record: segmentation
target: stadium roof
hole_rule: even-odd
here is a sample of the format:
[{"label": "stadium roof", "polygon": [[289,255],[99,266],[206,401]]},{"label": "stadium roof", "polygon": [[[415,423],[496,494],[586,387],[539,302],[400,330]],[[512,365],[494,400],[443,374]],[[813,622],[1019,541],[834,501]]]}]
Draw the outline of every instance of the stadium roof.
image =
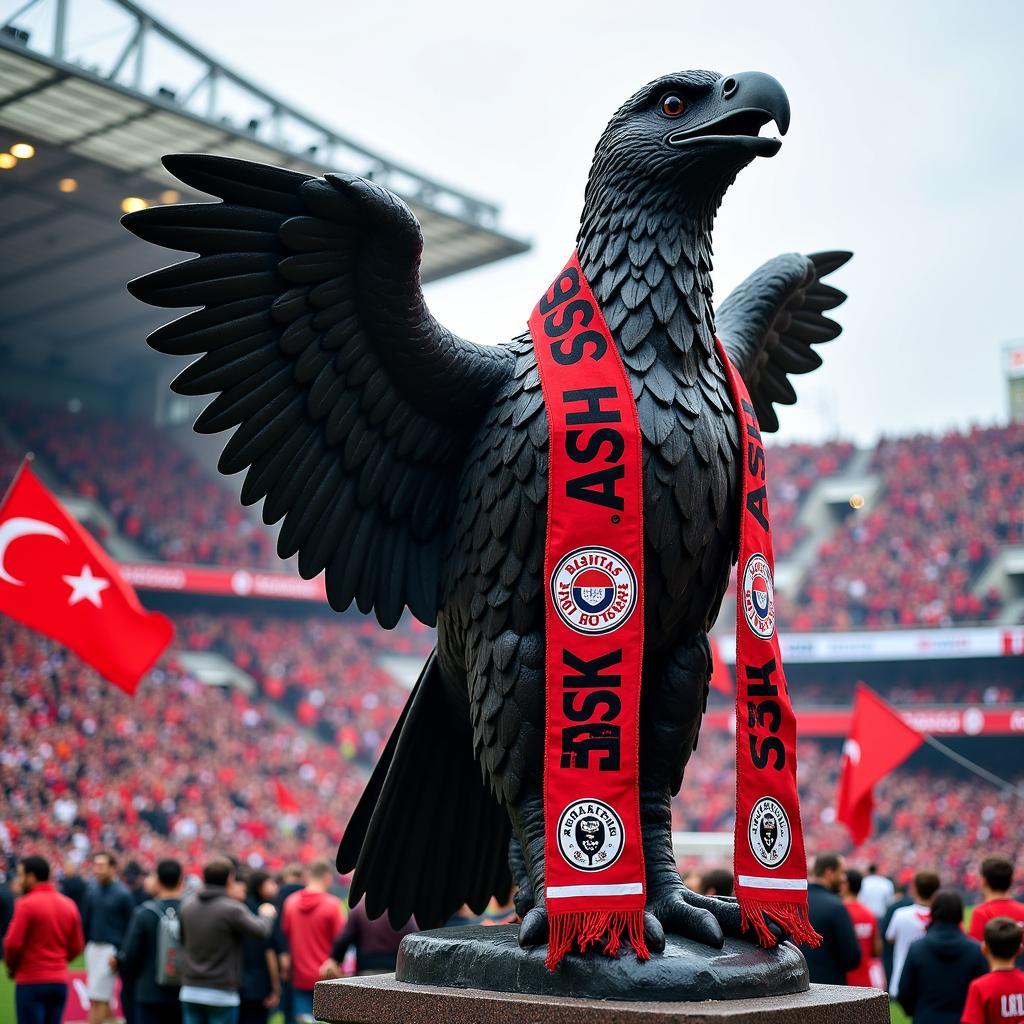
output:
[{"label": "stadium roof", "polygon": [[[168,176],[159,159],[168,152],[205,151],[291,167],[311,174],[341,168],[372,178],[404,196],[417,215],[425,233],[424,280],[432,281],[525,251],[528,245],[499,231],[497,206],[430,179],[373,152],[298,111],[220,64],[127,0],[28,0],[0,26],[0,228],[6,249],[0,265],[0,360],[111,383],[138,375],[153,365],[139,340],[166,316],[134,301],[125,291],[125,281],[159,265],[165,258],[124,231],[118,223],[124,201],[154,203],[198,198]],[[11,147],[30,144],[35,154],[11,164]],[[84,35],[95,41],[75,44]]]}]

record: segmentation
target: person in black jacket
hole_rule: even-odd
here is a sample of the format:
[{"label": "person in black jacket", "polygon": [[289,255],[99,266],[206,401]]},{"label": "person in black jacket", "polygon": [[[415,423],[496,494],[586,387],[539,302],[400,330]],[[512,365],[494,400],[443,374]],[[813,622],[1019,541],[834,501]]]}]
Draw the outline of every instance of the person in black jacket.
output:
[{"label": "person in black jacket", "polygon": [[[126,935],[128,926],[135,909],[135,903],[128,890],[117,878],[117,860],[111,852],[101,851],[93,857],[94,882],[89,886],[83,905],[82,918],[86,943],[85,958],[87,994],[90,1001],[89,1024],[104,1024],[110,1017],[110,1004],[114,990],[114,969],[117,954]],[[133,1004],[131,988],[122,994],[122,1007],[129,1024],[133,1024]]]},{"label": "person in black jacket", "polygon": [[838,894],[845,876],[845,859],[837,853],[822,853],[815,859],[812,878],[808,887],[808,905],[811,924],[821,937],[821,943],[816,949],[804,945],[800,947],[807,961],[811,983],[846,985],[846,974],[858,967],[861,959],[861,951],[850,916]]},{"label": "person in black jacket", "polygon": [[[279,1005],[281,992],[278,955],[284,945],[279,916],[268,940],[246,936],[242,943],[242,976],[238,1024],[267,1024],[269,1013]],[[246,905],[257,914],[262,903],[275,903],[278,892],[277,882],[265,871],[257,870],[250,873],[247,879]]]},{"label": "person in black jacket", "polygon": [[294,863],[287,865],[282,873],[276,906],[278,910],[277,929],[281,935],[281,941],[278,952],[279,967],[281,986],[280,1010],[283,1016],[284,1024],[295,1024],[293,996],[294,991],[290,978],[290,953],[280,925],[284,902],[291,894],[305,887],[305,870],[301,864]]},{"label": "person in black jacket", "polygon": [[124,941],[117,957],[119,972],[125,985],[132,984],[137,1024],[180,1024],[182,1018],[178,986],[158,984],[157,977],[158,928],[162,915],[179,914],[181,898],[182,865],[175,859],[163,859],[157,865],[154,898],[138,906],[134,912]]},{"label": "person in black jacket", "polygon": [[951,889],[940,889],[933,898],[931,905],[931,922],[924,936],[911,945],[901,973],[897,996],[899,1003],[916,1024],[959,1024],[971,981],[988,972],[988,963],[979,945],[962,933],[963,904],[959,893]]}]

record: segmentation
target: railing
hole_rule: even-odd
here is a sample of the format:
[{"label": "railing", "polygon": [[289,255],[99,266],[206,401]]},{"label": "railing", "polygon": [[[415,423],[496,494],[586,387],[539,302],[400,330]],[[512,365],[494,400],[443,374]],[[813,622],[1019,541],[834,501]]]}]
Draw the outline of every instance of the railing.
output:
[{"label": "railing", "polygon": [[146,102],[186,113],[217,128],[257,142],[322,168],[346,169],[377,181],[416,203],[483,228],[494,228],[498,220],[497,206],[454,189],[384,157],[278,99],[202,51],[129,0],[29,0],[16,4],[0,2],[0,39],[5,45],[22,47],[60,67],[70,67],[84,76],[106,81]]}]

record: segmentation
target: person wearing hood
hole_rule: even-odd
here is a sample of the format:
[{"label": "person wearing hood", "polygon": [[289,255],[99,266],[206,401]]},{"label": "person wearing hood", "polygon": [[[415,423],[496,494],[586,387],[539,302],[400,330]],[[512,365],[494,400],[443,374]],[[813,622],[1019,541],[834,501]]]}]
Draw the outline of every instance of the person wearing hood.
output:
[{"label": "person wearing hood", "polygon": [[242,902],[228,894],[234,880],[234,866],[227,859],[216,859],[206,865],[203,872],[204,887],[182,904],[180,913],[182,941],[185,953],[180,996],[185,1024],[235,1024],[239,1011],[242,974],[242,943],[247,936],[266,940],[270,937],[277,912],[272,903],[262,903],[255,914]]},{"label": "person wearing hood", "polygon": [[924,935],[910,946],[900,977],[897,996],[899,1003],[916,1024],[960,1024],[970,982],[988,972],[988,964],[979,945],[962,933],[963,905],[960,895],[952,889],[940,889],[934,896],[931,906],[931,921]]},{"label": "person wearing hood", "polygon": [[332,867],[326,860],[318,859],[309,864],[307,886],[287,898],[284,903],[282,918],[283,931],[291,954],[291,978],[294,990],[293,1009],[297,1020],[312,1019],[313,988],[320,976],[320,968],[330,956],[334,940],[345,923],[340,901],[327,891],[332,877]]},{"label": "person wearing hood", "polygon": [[[243,965],[241,991],[241,1004],[238,1024],[267,1024],[271,1011],[278,1006],[280,999],[280,978],[278,954],[281,942],[278,921],[270,938],[266,939],[247,937],[243,942]],[[245,903],[254,913],[262,903],[275,903],[279,888],[274,878],[267,871],[255,870],[249,874],[246,880],[247,891]]]}]

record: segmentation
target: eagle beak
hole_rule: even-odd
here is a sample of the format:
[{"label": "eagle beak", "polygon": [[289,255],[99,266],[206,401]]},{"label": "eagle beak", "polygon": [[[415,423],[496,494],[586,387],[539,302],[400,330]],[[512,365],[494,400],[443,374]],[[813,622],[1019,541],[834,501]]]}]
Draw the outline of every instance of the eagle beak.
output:
[{"label": "eagle beak", "polygon": [[710,143],[729,143],[753,150],[756,155],[773,156],[781,146],[780,139],[760,136],[760,129],[774,120],[781,135],[786,135],[790,121],[789,100],[781,84],[772,76],[759,72],[747,72],[724,77],[718,81],[711,96],[700,104],[700,123],[673,132],[666,138],[669,144],[677,148]]}]

